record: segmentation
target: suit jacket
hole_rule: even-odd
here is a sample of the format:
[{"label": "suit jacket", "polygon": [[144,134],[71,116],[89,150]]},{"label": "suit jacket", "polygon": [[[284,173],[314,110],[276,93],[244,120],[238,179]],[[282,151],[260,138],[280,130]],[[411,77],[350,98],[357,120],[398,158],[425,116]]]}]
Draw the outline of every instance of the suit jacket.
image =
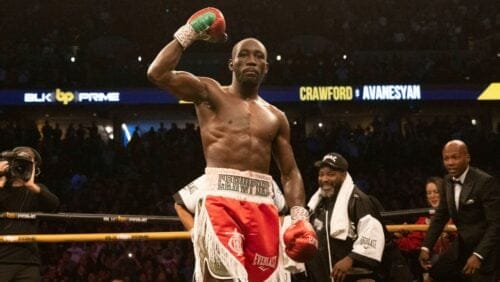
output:
[{"label": "suit jacket", "polygon": [[457,212],[454,197],[454,186],[449,175],[445,176],[445,185],[440,204],[436,210],[431,222],[429,229],[422,245],[431,250],[434,244],[441,233],[444,226],[448,221],[450,216],[457,227],[458,233],[458,252],[468,257],[474,252],[482,256],[484,260],[484,265],[489,264],[486,268],[491,268],[494,260],[496,246],[500,241],[500,188],[497,181],[493,177],[481,170],[473,167],[469,167],[469,171],[465,177],[459,200],[459,208]]}]

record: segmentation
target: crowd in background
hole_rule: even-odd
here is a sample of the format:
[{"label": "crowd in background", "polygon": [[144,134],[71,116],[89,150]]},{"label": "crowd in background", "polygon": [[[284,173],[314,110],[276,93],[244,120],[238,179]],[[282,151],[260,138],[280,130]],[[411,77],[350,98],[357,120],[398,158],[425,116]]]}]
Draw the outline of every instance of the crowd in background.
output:
[{"label": "crowd in background", "polygon": [[[127,146],[112,140],[104,141],[98,133],[95,124],[82,124],[61,129],[55,123],[48,121],[39,131],[33,122],[10,121],[3,124],[0,130],[0,148],[5,149],[21,144],[30,145],[40,150],[43,160],[40,182],[45,183],[61,200],[60,212],[174,215],[172,193],[202,174],[204,165],[198,129],[192,125],[154,128],[141,134],[135,132]],[[468,143],[474,164],[499,177],[500,158],[491,156],[500,156],[500,135],[486,126],[473,126],[467,116],[458,116],[438,117],[431,121],[417,120],[387,116],[376,116],[367,128],[353,126],[346,122],[336,121],[306,135],[301,124],[292,124],[292,143],[298,164],[304,178],[308,195],[316,190],[316,173],[313,163],[329,150],[342,153],[350,161],[350,171],[359,187],[379,199],[387,210],[393,210],[426,207],[424,189],[425,179],[430,175],[444,175],[439,154],[443,144],[451,138],[460,138]],[[191,245],[187,239],[178,241],[54,244],[40,244],[44,263],[43,272],[46,281],[109,281],[112,277],[136,281],[188,281],[192,271],[193,259]],[[51,233],[128,232],[182,230],[180,223],[144,225],[140,224],[115,224],[68,222],[42,222],[41,232]]]},{"label": "crowd in background", "polygon": [[190,1],[174,2],[163,0],[142,1],[136,0],[113,1],[107,0],[76,1],[30,0],[16,1],[11,0],[0,3],[0,87],[129,87],[150,86],[145,77],[146,68],[159,49],[172,38],[172,34],[195,11],[206,6],[216,6],[225,13],[229,43],[214,45],[198,43],[191,47],[179,66],[201,75],[210,75],[223,82],[228,82],[230,78],[227,66],[230,50],[234,43],[245,37],[257,37],[269,48],[271,72],[266,85],[329,83],[476,83],[496,81],[499,72],[500,24],[500,6],[493,0],[441,0],[430,3],[415,0],[402,2],[390,0],[365,1],[323,0],[307,5],[302,1],[207,1]]},{"label": "crowd in background", "polygon": [[[198,43],[189,48],[179,67],[201,75],[209,75],[225,83],[231,79],[226,64],[233,44],[244,37],[257,37],[268,47],[271,72],[265,85],[385,83],[486,83],[497,81],[500,70],[500,6],[493,0],[468,1],[464,0],[412,1],[379,0],[373,1],[322,0],[309,3],[302,1],[211,1],[121,0],[58,1],[54,0],[9,0],[0,2],[0,89],[74,87],[86,88],[107,87],[152,87],[146,80],[146,70],[152,58],[194,11],[207,6],[216,6],[224,12],[228,27],[229,43],[214,45]],[[21,145],[33,146],[43,154],[41,182],[45,183],[61,200],[60,212],[175,215],[171,194],[203,173],[204,161],[198,129],[192,124],[150,130],[141,134],[137,131],[126,146],[116,140],[105,140],[99,135],[96,124],[77,124],[62,128],[50,119],[41,129],[31,120],[7,120],[0,125],[0,150],[6,150]],[[451,138],[463,139],[469,146],[473,164],[496,176],[500,177],[500,134],[489,127],[473,126],[467,116],[437,117],[431,121],[391,116],[376,116],[367,128],[336,120],[307,135],[301,123],[292,125],[292,143],[309,197],[316,189],[316,173],[313,162],[332,150],[343,154],[350,163],[350,172],[360,188],[379,199],[387,210],[425,207],[424,183],[428,176],[444,174],[440,158],[442,145]],[[101,243],[67,243],[41,244],[43,281],[110,281],[115,278],[130,281],[191,281],[193,254],[189,240]],[[182,230],[180,223],[149,225],[67,222],[41,222],[41,233],[128,232]]]}]

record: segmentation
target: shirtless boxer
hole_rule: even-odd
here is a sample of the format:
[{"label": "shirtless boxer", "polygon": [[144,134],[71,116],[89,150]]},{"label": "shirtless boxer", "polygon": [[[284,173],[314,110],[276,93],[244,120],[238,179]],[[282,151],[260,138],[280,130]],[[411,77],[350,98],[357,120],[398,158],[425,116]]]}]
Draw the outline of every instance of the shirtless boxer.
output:
[{"label": "shirtless boxer", "polygon": [[225,39],[225,22],[222,13],[214,8],[205,8],[195,13],[174,35],[174,39],[161,50],[148,69],[148,78],[159,87],[168,91],[180,99],[193,102],[196,110],[207,166],[205,170],[206,184],[196,206],[193,239],[196,259],[195,276],[197,281],[233,280],[242,281],[281,281],[278,269],[279,251],[279,224],[278,211],[273,202],[273,191],[272,177],[268,175],[272,156],[280,170],[285,198],[294,223],[285,231],[287,253],[291,258],[302,261],[311,257],[317,249],[317,240],[314,231],[308,221],[308,211],[304,208],[305,200],[303,182],[295,160],[289,139],[290,133],[289,123],[284,113],[259,97],[259,88],[268,71],[267,52],[263,44],[255,38],[247,38],[234,45],[228,67],[232,74],[232,83],[228,86],[223,86],[213,79],[206,77],[199,77],[187,72],[175,70],[184,50],[196,40],[220,41]]}]

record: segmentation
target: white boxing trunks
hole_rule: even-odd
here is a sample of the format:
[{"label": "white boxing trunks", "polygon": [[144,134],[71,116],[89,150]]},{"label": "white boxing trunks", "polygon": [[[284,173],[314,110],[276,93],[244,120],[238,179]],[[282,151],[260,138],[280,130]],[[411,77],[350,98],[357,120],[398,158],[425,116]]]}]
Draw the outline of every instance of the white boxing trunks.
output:
[{"label": "white boxing trunks", "polygon": [[214,168],[205,168],[206,180],[195,209],[195,221],[193,233],[193,237],[196,260],[195,273],[196,281],[203,281],[203,273],[209,271],[212,276],[219,279],[232,279],[238,281],[287,281],[280,268],[281,260],[279,246],[279,223],[278,210],[273,199],[275,194],[275,189],[279,189],[274,183],[271,176],[250,171],[241,171],[232,169]]}]

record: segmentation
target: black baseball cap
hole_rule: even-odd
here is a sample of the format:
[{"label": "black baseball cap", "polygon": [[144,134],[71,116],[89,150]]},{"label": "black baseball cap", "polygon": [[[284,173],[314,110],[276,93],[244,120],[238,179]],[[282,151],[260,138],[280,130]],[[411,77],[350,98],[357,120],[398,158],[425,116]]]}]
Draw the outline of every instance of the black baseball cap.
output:
[{"label": "black baseball cap", "polygon": [[347,171],[348,169],[348,163],[346,159],[341,155],[337,153],[332,152],[327,154],[320,160],[315,162],[315,166],[319,168],[324,166],[328,166],[334,169],[336,169],[342,171]]}]

